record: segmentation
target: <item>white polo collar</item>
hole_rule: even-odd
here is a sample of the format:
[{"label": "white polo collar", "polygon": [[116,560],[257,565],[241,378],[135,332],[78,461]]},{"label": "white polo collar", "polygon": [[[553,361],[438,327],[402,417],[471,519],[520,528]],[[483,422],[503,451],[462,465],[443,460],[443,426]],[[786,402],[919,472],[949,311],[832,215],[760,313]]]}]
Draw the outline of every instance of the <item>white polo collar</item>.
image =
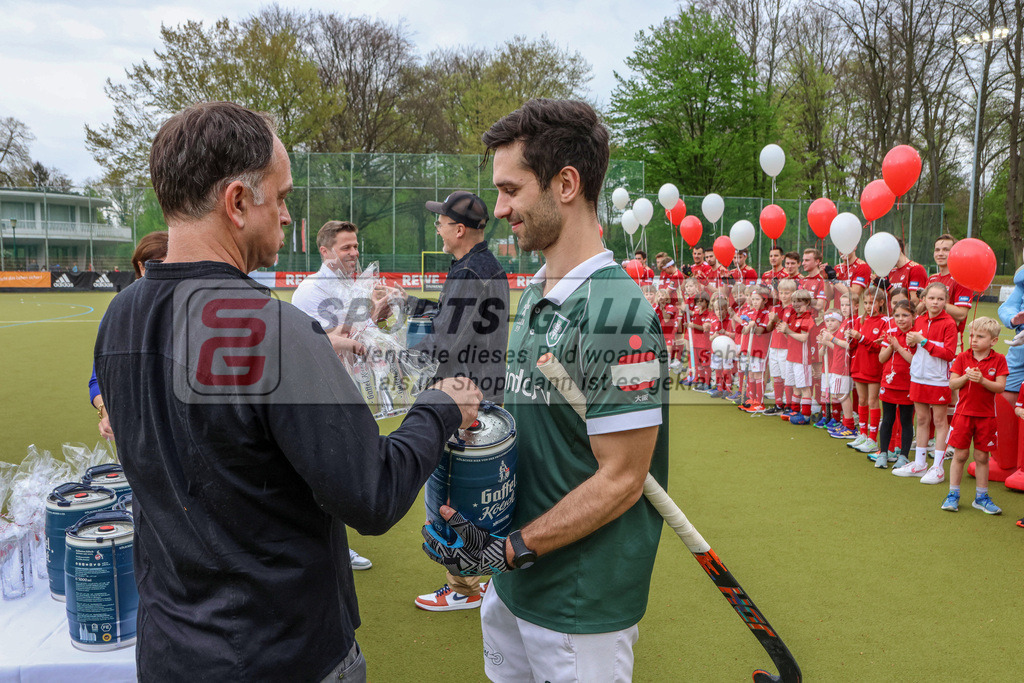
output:
[{"label": "white polo collar", "polygon": [[[603,251],[579,264],[565,275],[544,298],[554,304],[559,306],[597,271],[610,265],[615,265],[613,254],[612,250],[603,250]],[[544,285],[546,278],[546,264],[544,264],[532,278],[531,284]]]}]

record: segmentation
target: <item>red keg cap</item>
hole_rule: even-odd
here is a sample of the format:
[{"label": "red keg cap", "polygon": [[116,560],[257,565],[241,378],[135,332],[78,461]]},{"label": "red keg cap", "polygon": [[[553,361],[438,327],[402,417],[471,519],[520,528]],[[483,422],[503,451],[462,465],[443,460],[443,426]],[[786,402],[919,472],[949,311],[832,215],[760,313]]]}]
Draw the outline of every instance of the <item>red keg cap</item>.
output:
[{"label": "red keg cap", "polygon": [[110,532],[115,530],[115,527],[112,525],[103,525],[99,527],[98,526],[98,531],[103,532]]},{"label": "red keg cap", "polygon": [[79,492],[81,493],[77,493],[73,496],[76,498],[83,498],[88,496],[89,494],[86,492]]},{"label": "red keg cap", "polygon": [[474,422],[470,425],[469,429],[477,429],[481,426],[479,420],[474,420]]},{"label": "red keg cap", "polygon": [[118,473],[107,473],[109,474],[105,474],[106,478],[117,478],[121,475]]}]

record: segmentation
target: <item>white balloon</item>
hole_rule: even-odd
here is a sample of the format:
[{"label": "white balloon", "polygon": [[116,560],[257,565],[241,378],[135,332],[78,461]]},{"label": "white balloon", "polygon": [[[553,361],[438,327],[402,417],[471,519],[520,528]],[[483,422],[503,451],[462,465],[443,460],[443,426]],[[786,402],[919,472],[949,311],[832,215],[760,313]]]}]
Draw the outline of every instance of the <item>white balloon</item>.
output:
[{"label": "white balloon", "polygon": [[640,223],[642,225],[646,226],[652,219],[654,210],[652,202],[645,197],[641,197],[634,202],[632,209],[634,214]]},{"label": "white balloon", "polygon": [[738,344],[727,336],[718,336],[712,342],[712,350],[714,354],[718,356],[727,363],[729,363],[738,357],[740,350]]},{"label": "white balloon", "polygon": [[754,226],[750,221],[745,220],[741,220],[734,223],[730,231],[730,239],[737,250],[746,249],[753,241],[756,234]]},{"label": "white balloon", "polygon": [[863,230],[861,223],[857,216],[849,212],[845,212],[837,215],[833,220],[830,227],[830,237],[840,254],[845,255],[854,252],[859,244]]},{"label": "white balloon", "polygon": [[637,231],[640,226],[640,223],[633,210],[626,210],[621,217],[621,223],[624,230],[628,235],[632,235]]},{"label": "white balloon", "polygon": [[898,241],[891,233],[879,232],[867,239],[864,250],[865,260],[876,274],[880,277],[887,277],[898,261],[900,254],[900,249]]},{"label": "white balloon", "polygon": [[626,189],[620,187],[614,190],[612,194],[612,202],[616,209],[623,210],[627,205],[629,201],[629,195]]},{"label": "white balloon", "polygon": [[679,190],[674,184],[666,183],[659,189],[658,198],[660,204],[667,210],[673,209],[680,198]]},{"label": "white balloon", "polygon": [[779,175],[783,168],[785,163],[785,154],[781,147],[775,144],[769,144],[764,147],[760,154],[760,164],[764,172],[773,178]]},{"label": "white balloon", "polygon": [[722,216],[724,212],[724,200],[720,195],[713,193],[706,196],[702,202],[702,212],[707,219],[713,223],[717,222]]}]

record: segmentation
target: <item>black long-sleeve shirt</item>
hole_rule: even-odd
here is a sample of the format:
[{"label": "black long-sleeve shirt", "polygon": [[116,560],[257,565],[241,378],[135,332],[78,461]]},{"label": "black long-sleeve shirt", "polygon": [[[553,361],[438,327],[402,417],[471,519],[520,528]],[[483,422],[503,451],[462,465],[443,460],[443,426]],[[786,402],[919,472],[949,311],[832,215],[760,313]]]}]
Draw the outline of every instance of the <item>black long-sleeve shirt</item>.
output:
[{"label": "black long-sleeve shirt", "polygon": [[405,514],[439,459],[445,440],[459,427],[460,411],[447,394],[425,391],[395,433],[382,437],[370,412],[317,324],[292,306],[279,301],[237,269],[221,262],[149,265],[145,277],[123,291],[112,302],[100,326],[94,363],[135,503],[135,568],[140,597],[137,660],[141,680],[320,680],[347,655],[360,621],[349,561],[345,524],[365,534],[382,534]]},{"label": "black long-sleeve shirt", "polygon": [[[439,299],[433,324],[433,333],[414,347],[431,355],[440,363],[435,378],[469,376],[481,391],[485,400],[503,404],[507,345],[509,332],[509,287],[506,273],[489,249],[486,240],[475,245],[466,255],[452,263]],[[432,302],[410,297],[410,310],[417,315],[430,311]]]}]

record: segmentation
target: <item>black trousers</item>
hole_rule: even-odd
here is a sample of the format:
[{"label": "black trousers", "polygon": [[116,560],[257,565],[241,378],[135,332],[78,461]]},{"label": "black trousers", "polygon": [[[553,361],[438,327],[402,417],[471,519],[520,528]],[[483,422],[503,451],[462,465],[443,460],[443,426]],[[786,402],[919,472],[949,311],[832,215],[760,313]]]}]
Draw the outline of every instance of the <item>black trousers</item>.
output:
[{"label": "black trousers", "polygon": [[900,452],[910,460],[910,450],[914,434],[914,423],[915,409],[914,405],[902,405],[881,401],[882,407],[882,418],[879,430],[879,446],[881,451],[887,451],[891,439],[893,426],[898,412],[901,426],[901,435]]}]

